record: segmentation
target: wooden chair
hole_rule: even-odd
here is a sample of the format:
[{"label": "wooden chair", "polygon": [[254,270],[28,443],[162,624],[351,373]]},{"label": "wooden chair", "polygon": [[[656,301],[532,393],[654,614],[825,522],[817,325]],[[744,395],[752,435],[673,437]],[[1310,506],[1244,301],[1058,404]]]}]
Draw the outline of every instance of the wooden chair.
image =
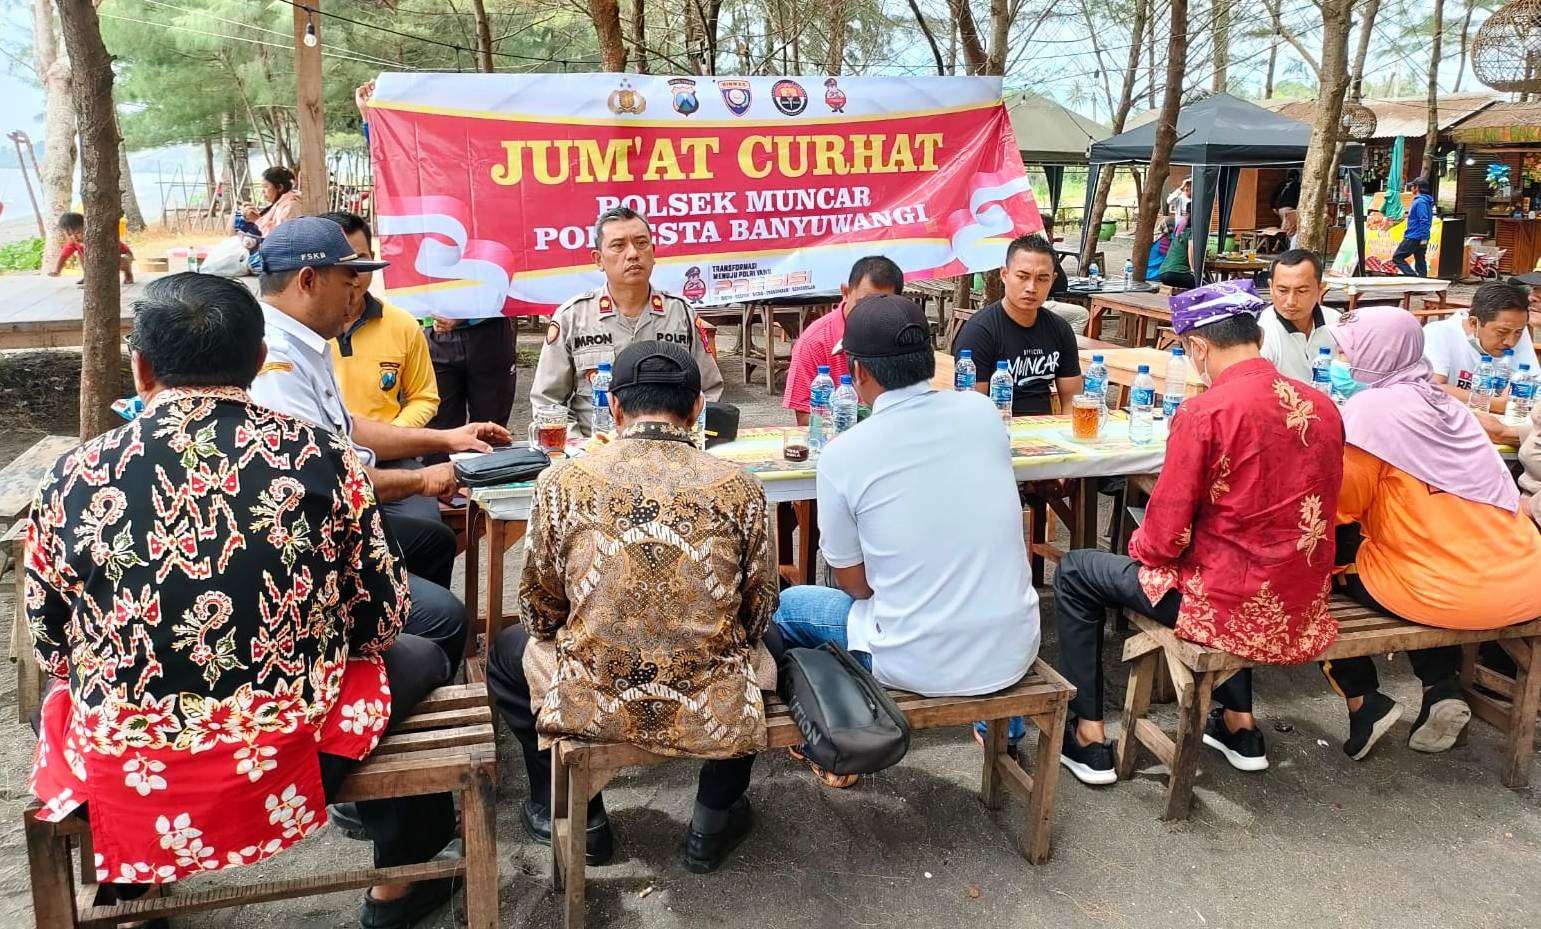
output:
[{"label": "wooden chair", "polygon": [[[1257,664],[1237,656],[1178,638],[1173,630],[1132,609],[1124,613],[1137,632],[1125,641],[1122,660],[1132,663],[1115,763],[1119,779],[1131,778],[1140,747],[1148,749],[1169,768],[1167,797],[1163,820],[1186,820],[1191,808],[1194,777],[1212,690],[1240,670]],[[1475,713],[1499,728],[1506,735],[1505,764],[1500,780],[1508,787],[1524,787],[1529,783],[1541,682],[1541,619],[1493,630],[1448,630],[1405,622],[1338,595],[1330,606],[1339,627],[1338,638],[1320,659],[1333,660],[1452,645],[1475,646],[1486,641],[1499,641],[1516,659],[1521,668],[1518,681],[1490,672],[1462,678]],[[1178,693],[1178,728],[1171,737],[1147,716],[1154,681],[1164,665],[1170,672]],[[1473,683],[1505,684],[1504,700],[1472,692]]]},{"label": "wooden chair", "polygon": [[[468,929],[497,929],[499,888],[495,835],[495,752],[492,717],[485,685],[446,686],[435,691],[348,777],[332,803],[449,793],[456,795],[462,822],[463,857],[403,866],[336,871],[303,878],[264,881],[181,892],[184,883],[175,884],[177,892],[105,906],[93,905],[97,894],[89,826],[83,818],[72,816],[57,824],[38,821],[36,802],[23,813],[37,929],[112,925],[292,898],[359,889],[380,883],[463,877]],[[71,846],[79,852],[81,880],[77,889],[71,864]],[[241,874],[230,870],[225,878]]]},{"label": "wooden chair", "polygon": [[[987,807],[997,806],[1002,785],[1017,794],[1028,806],[1028,859],[1035,864],[1046,862],[1050,853],[1050,831],[1055,787],[1058,777],[1061,736],[1075,688],[1040,658],[1021,682],[997,693],[975,697],[928,698],[897,691],[890,691],[914,730],[970,725],[976,720],[986,720],[988,728],[981,784],[981,799]],[[625,767],[658,764],[673,760],[626,744],[604,744],[562,739],[553,746],[552,841],[554,888],[565,893],[562,903],[565,929],[582,929],[585,917],[585,824],[587,803]],[[1032,775],[1007,754],[1007,723],[1014,715],[1031,719],[1039,731]],[[768,748],[775,749],[801,744],[804,740],[784,705],[767,693]]]}]

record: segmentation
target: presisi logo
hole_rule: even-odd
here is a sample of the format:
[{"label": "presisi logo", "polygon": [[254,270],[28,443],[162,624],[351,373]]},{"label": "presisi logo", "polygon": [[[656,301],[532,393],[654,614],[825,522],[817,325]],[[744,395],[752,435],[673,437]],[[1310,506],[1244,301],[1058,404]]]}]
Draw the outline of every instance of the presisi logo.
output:
[{"label": "presisi logo", "polygon": [[609,333],[602,333],[598,334],[580,336],[574,337],[573,348],[578,349],[598,345],[609,345],[613,344],[613,336]]}]

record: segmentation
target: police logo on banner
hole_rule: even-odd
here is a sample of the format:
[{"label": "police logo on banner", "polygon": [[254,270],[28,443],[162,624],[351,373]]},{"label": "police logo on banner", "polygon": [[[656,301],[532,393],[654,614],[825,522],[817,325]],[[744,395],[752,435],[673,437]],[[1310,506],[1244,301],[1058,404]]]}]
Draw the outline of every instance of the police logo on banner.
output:
[{"label": "police logo on banner", "polygon": [[696,94],[695,81],[687,79],[671,80],[669,85],[672,96],[672,107],[679,114],[688,116],[693,114],[699,110],[700,104]]},{"label": "police logo on banner", "polygon": [[825,92],[825,101],[832,113],[843,113],[847,100],[847,96],[839,86],[836,78],[831,77],[824,80]]},{"label": "police logo on banner", "polygon": [[727,108],[736,115],[741,116],[749,110],[752,100],[751,88],[749,81],[736,79],[727,79],[716,82]]},{"label": "police logo on banner", "polygon": [[707,285],[703,279],[700,267],[692,266],[686,270],[682,291],[683,296],[692,304],[699,303],[707,294]]},{"label": "police logo on banner", "polygon": [[808,96],[805,90],[794,81],[785,79],[776,82],[772,88],[772,100],[777,110],[786,116],[797,116],[804,112],[808,103]]},{"label": "police logo on banner", "polygon": [[646,110],[646,99],[631,86],[629,82],[623,80],[620,86],[607,97],[607,106],[614,115],[640,115]]}]

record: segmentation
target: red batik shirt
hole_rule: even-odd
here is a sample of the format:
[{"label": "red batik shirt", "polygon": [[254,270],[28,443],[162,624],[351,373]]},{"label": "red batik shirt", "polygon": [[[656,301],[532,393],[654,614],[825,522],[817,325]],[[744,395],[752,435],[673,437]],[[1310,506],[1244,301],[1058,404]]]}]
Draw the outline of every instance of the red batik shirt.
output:
[{"label": "red batik shirt", "polygon": [[391,702],[380,654],[393,642],[408,609],[407,578],[390,549],[370,481],[346,439],[256,405],[239,389],[162,391],[139,418],[61,458],[39,490],[27,528],[26,611],[41,667],[62,681],[44,701],[31,789],[44,806],[41,818],[55,822],[87,803],[99,881],[150,883],[263,860],[318,829],[326,820],[318,753],[358,759],[371,752],[387,724]]},{"label": "red batik shirt", "polygon": [[1343,427],[1335,404],[1314,388],[1279,374],[1270,362],[1256,358],[1227,368],[1208,391],[1183,403],[1171,427],[1164,466],[1148,505],[1146,520],[1130,541],[1129,554],[1142,565],[1139,576],[1145,594],[1154,604],[1174,588],[1183,594],[1175,629],[1181,637],[1262,663],[1297,663],[1315,658],[1334,641],[1338,629],[1328,610],[1335,545],[1333,527],[1343,467]]}]

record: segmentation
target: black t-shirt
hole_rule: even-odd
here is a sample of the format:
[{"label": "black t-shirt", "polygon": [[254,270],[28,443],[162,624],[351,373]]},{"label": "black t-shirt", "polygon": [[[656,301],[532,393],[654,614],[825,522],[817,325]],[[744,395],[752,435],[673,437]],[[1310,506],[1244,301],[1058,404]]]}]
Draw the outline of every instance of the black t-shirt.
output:
[{"label": "black t-shirt", "polygon": [[1070,325],[1046,307],[1040,309],[1033,326],[1024,328],[1007,314],[1000,301],[984,308],[965,323],[953,345],[954,356],[964,349],[971,349],[979,383],[986,383],[993,374],[998,360],[1006,360],[1016,380],[1012,415],[1038,415],[1051,413],[1050,387],[1055,379],[1081,375],[1076,337]]}]

